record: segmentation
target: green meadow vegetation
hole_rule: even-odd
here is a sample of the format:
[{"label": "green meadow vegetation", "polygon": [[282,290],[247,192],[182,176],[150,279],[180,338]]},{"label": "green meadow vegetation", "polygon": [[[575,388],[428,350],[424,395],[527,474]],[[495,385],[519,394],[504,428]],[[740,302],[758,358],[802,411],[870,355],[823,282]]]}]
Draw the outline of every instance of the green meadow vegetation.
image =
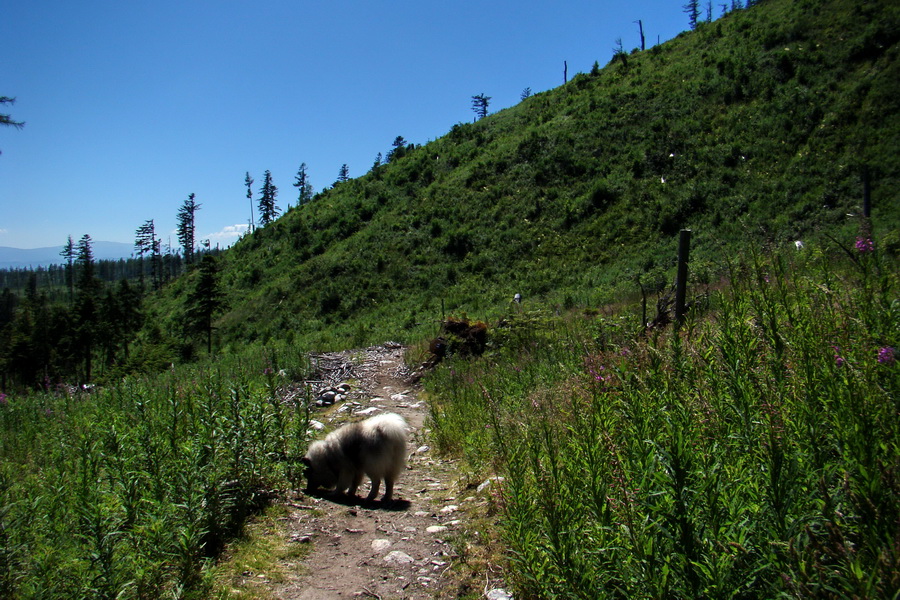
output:
[{"label": "green meadow vegetation", "polygon": [[[473,475],[504,477],[493,498],[510,581],[520,598],[897,597],[900,592],[900,365],[900,297],[898,293],[900,134],[900,4],[886,0],[763,0],[644,51],[618,52],[612,61],[474,123],[456,124],[440,140],[401,146],[362,177],[340,182],[177,277],[152,285],[99,283],[85,259],[53,293],[31,285],[22,300],[4,292],[0,317],[0,598],[203,598],[212,595],[215,559],[273,494],[300,485],[296,459],[306,451],[308,394],[291,386],[309,374],[308,353],[397,340],[423,349],[446,316],[486,322],[488,346],[480,357],[450,356],[425,378],[433,439],[442,452],[460,457]],[[692,229],[690,312],[682,326],[645,327],[673,280],[678,231]],[[861,215],[865,178],[870,183],[871,219]]]},{"label": "green meadow vegetation", "polygon": [[496,473],[505,478],[495,501],[501,516],[500,529],[509,549],[509,576],[523,598],[895,598],[900,591],[900,418],[900,369],[895,352],[900,314],[897,266],[861,242],[850,256],[819,247],[766,258],[751,253],[727,263],[728,285],[709,291],[708,304],[691,312],[680,329],[639,331],[636,305],[603,314],[574,312],[560,317],[540,311],[511,312],[493,337],[495,346],[480,359],[447,363],[427,379],[434,436],[445,452],[462,454],[476,473]]},{"label": "green meadow vegetation", "polygon": [[266,505],[277,491],[301,486],[299,459],[307,449],[308,399],[303,390],[290,401],[284,401],[287,382],[304,379],[309,369],[307,356],[293,349],[269,347],[244,358],[221,358],[196,367],[174,369],[152,377],[133,377],[89,392],[65,387],[20,395],[0,395],[0,598],[207,598],[213,584],[211,567],[225,544],[239,534],[247,518]]}]

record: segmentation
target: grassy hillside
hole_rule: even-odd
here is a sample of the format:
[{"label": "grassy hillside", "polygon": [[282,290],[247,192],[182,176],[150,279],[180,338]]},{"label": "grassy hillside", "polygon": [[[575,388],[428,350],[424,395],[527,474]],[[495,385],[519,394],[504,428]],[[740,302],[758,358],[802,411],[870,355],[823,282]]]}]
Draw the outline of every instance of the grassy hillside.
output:
[{"label": "grassy hillside", "polygon": [[[429,143],[334,189],[244,239],[218,259],[225,309],[217,319],[217,356],[150,376],[111,376],[92,392],[54,384],[0,395],[0,596],[12,598],[207,598],[213,561],[273,490],[299,486],[297,458],[305,452],[309,393],[291,386],[310,375],[306,350],[391,338],[423,339],[444,307],[483,318],[506,312],[481,360],[450,359],[425,378],[435,450],[455,454],[475,481],[501,474],[485,502],[459,504],[487,509],[503,543],[492,544],[519,598],[896,598],[900,589],[900,403],[900,284],[897,186],[900,7],[884,2],[766,0],[651,50],[634,54]],[[622,294],[670,280],[675,234],[682,226],[694,229],[693,277],[710,280],[708,300],[678,329],[636,330],[640,307]],[[168,366],[198,272],[167,285],[148,310],[140,360]],[[867,165],[873,184],[872,245],[868,222],[858,216],[861,165]],[[465,555],[474,544],[460,535],[454,572],[474,568]],[[555,311],[556,306],[610,302],[601,310]],[[804,250],[769,251],[797,238],[808,241]],[[525,295],[524,305],[509,310],[513,292]],[[481,594],[484,573],[473,575],[471,588]],[[40,314],[34,321],[50,329],[55,322]]]},{"label": "grassy hillside", "polygon": [[[425,145],[404,148],[401,156],[359,178],[342,183],[240,241],[222,260],[222,281],[230,305],[217,322],[219,338],[224,344],[281,338],[323,347],[347,346],[388,338],[414,338],[441,316],[441,308],[490,316],[516,293],[566,305],[599,303],[637,288],[636,277],[653,286],[670,280],[678,229],[694,229],[693,273],[705,279],[720,268],[720,258],[748,244],[775,243],[857,229],[862,195],[861,172],[865,164],[871,175],[875,235],[897,238],[898,214],[896,195],[900,149],[900,8],[893,2],[767,0],[751,9],[736,11],[659,46],[631,54],[472,124],[456,124],[446,136]],[[192,281],[172,286],[154,321],[163,333],[178,334],[179,303]]]},{"label": "grassy hillside", "polygon": [[[490,522],[496,526],[508,581],[515,584],[517,598],[742,598],[897,598],[900,591],[900,422],[897,418],[900,394],[898,272],[896,264],[865,244],[837,257],[813,243],[800,252],[788,248],[771,258],[748,253],[735,262],[730,286],[710,294],[708,312],[694,311],[682,328],[634,334],[632,305],[602,316],[527,312],[513,314],[501,330],[504,343],[478,360],[452,360],[426,379],[434,440],[439,448],[463,458],[476,484],[494,473],[504,479],[488,493]],[[479,591],[485,578],[475,575],[470,585]]]}]

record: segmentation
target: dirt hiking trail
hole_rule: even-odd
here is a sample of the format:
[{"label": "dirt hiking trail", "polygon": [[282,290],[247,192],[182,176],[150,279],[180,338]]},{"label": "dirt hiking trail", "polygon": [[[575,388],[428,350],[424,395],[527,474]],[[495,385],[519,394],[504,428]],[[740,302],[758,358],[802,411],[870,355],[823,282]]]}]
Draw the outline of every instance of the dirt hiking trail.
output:
[{"label": "dirt hiking trail", "polygon": [[[285,559],[277,566],[286,576],[280,581],[265,584],[272,597],[287,600],[318,600],[351,598],[420,599],[455,596],[460,590],[449,591],[447,572],[459,558],[449,540],[465,531],[464,514],[453,495],[455,472],[454,462],[435,457],[423,429],[428,407],[419,396],[419,388],[410,381],[401,346],[391,343],[366,349],[320,356],[320,372],[326,371],[353,385],[346,400],[327,408],[314,411],[312,417],[331,430],[344,423],[387,412],[395,412],[404,417],[409,425],[407,469],[401,473],[394,490],[394,500],[391,504],[352,502],[325,493],[314,497],[300,492],[286,500],[287,516],[283,520],[290,543],[310,544],[309,554],[301,559]],[[369,492],[368,478],[356,493],[361,499]],[[474,506],[474,496],[466,501]]]}]

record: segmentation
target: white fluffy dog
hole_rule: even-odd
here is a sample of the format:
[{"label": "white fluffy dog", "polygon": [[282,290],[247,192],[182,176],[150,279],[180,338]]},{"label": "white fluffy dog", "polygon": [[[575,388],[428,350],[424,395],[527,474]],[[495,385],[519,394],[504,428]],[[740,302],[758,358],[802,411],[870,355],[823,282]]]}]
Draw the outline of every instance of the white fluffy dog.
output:
[{"label": "white fluffy dog", "polygon": [[382,501],[390,501],[395,480],[406,463],[406,422],[401,416],[393,413],[387,413],[344,426],[328,434],[324,440],[313,442],[302,461],[306,466],[305,474],[308,481],[307,491],[313,491],[318,488],[334,488],[339,493],[345,492],[353,497],[366,474],[371,480],[371,490],[365,501],[373,501],[378,493],[382,479],[385,483],[385,491]]}]

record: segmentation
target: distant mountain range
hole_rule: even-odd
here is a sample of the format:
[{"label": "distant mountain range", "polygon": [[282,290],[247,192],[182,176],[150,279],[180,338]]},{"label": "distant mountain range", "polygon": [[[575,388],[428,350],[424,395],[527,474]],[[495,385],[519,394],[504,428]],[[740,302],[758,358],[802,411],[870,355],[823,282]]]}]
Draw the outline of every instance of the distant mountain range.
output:
[{"label": "distant mountain range", "polygon": [[[60,264],[64,262],[60,254],[63,245],[58,246],[29,249],[23,249],[0,246],[0,269],[30,268],[44,267],[54,264]],[[91,243],[95,260],[115,260],[132,257],[133,246],[127,243],[96,241]]]}]

